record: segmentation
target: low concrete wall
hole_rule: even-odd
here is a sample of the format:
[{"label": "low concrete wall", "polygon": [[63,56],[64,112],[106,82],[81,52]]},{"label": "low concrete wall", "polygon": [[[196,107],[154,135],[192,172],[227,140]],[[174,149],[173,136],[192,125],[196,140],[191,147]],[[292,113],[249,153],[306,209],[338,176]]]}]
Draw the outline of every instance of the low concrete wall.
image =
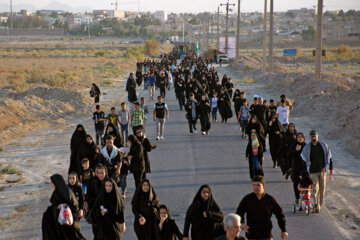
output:
[{"label": "low concrete wall", "polygon": [[64,30],[60,29],[0,29],[0,36],[39,36],[44,35],[55,36],[59,36],[64,35]]}]

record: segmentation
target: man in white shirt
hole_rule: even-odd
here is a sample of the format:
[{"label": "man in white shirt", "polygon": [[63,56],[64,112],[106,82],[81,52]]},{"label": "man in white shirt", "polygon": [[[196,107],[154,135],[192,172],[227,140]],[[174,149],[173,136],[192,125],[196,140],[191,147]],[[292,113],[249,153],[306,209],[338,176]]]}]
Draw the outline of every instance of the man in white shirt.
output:
[{"label": "man in white shirt", "polygon": [[289,106],[286,106],[285,101],[284,99],[281,99],[281,103],[280,106],[277,107],[276,114],[279,121],[284,127],[285,130],[287,130],[287,127],[289,123],[289,117],[290,111]]}]

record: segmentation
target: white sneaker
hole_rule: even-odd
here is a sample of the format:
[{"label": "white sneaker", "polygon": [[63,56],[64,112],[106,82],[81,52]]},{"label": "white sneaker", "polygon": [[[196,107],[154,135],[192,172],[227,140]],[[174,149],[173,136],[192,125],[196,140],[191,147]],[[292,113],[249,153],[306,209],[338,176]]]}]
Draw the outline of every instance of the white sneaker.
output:
[{"label": "white sneaker", "polygon": [[194,134],[197,134],[197,130],[193,131],[196,133]]},{"label": "white sneaker", "polygon": [[160,137],[158,136],[157,135],[156,140],[160,140]]},{"label": "white sneaker", "polygon": [[160,140],[164,140],[164,137],[162,136],[161,135]]},{"label": "white sneaker", "polygon": [[207,134],[203,131],[203,132],[200,133],[203,135]]}]

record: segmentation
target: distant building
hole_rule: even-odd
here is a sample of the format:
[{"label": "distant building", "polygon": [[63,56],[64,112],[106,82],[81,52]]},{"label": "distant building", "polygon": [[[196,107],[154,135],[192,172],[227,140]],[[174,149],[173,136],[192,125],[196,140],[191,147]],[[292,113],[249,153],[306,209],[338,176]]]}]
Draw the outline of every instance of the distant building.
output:
[{"label": "distant building", "polygon": [[152,16],[156,19],[158,19],[163,22],[166,22],[168,18],[167,15],[167,13],[166,12],[162,10],[163,11],[157,11],[152,14]]},{"label": "distant building", "polygon": [[93,22],[93,18],[89,16],[85,15],[86,16],[82,16],[81,21],[82,24],[91,24]]},{"label": "distant building", "polygon": [[55,23],[57,19],[52,17],[44,17],[43,20],[47,22],[51,25],[55,24]]},{"label": "distant building", "polygon": [[66,11],[60,10],[40,10],[36,11],[37,16],[38,15],[47,16],[51,16],[52,12],[55,12],[61,14],[59,13],[63,13]]},{"label": "distant building", "polygon": [[101,17],[116,18],[121,19],[125,18],[125,13],[124,11],[110,10],[93,10],[93,13],[94,17]]},{"label": "distant building", "polygon": [[8,21],[8,17],[0,17],[0,23],[7,23]]},{"label": "distant building", "polygon": [[30,12],[26,10],[22,9],[20,12],[20,15],[25,16],[29,16],[30,14]]}]

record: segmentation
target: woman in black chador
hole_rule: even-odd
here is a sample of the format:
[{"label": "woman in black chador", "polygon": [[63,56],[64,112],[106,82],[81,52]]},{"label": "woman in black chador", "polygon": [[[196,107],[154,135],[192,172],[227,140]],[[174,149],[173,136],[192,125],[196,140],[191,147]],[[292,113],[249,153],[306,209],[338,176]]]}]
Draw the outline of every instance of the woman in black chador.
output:
[{"label": "woman in black chador", "polygon": [[130,75],[127,80],[126,85],[126,90],[128,93],[128,101],[132,103],[137,101],[136,88],[136,82],[134,78],[133,73],[130,73]]},{"label": "woman in black chador", "polygon": [[198,191],[192,203],[188,209],[186,215],[183,234],[184,236],[184,240],[189,240],[189,230],[191,224],[191,238],[195,240],[212,240],[221,235],[222,235],[224,231],[222,222],[223,220],[223,214],[219,206],[213,198],[210,187],[207,185],[202,185]]},{"label": "woman in black chador", "polygon": [[104,185],[102,186],[101,191],[99,196],[99,200],[96,206],[96,211],[97,219],[95,240],[121,240],[121,233],[125,231],[125,223],[124,204],[120,193],[116,183],[113,179],[107,178]]},{"label": "woman in black chador", "polygon": [[82,166],[81,163],[82,159],[86,158],[89,159],[90,167],[92,169],[94,169],[98,162],[100,157],[100,149],[98,145],[94,142],[92,137],[89,134],[88,136],[87,134],[85,143],[82,144],[79,149],[78,152],[77,162],[79,171],[82,170]]},{"label": "woman in black chador", "polygon": [[269,140],[270,152],[272,159],[274,165],[273,166],[274,168],[280,165],[279,159],[279,151],[282,140],[284,133],[284,129],[282,125],[277,118],[275,114],[272,114],[270,121],[269,120],[267,128],[267,132],[269,135]]},{"label": "woman in black chador", "polygon": [[254,114],[250,119],[246,128],[245,132],[248,136],[249,142],[251,141],[251,133],[255,132],[257,135],[258,139],[263,147],[264,146],[265,146],[266,133],[265,130],[262,125],[259,121],[257,117]]},{"label": "woman in black chador", "polygon": [[136,72],[136,82],[138,86],[142,86],[141,85],[143,81],[143,76],[141,72],[142,71],[138,69]]},{"label": "woman in black chador", "polygon": [[83,125],[79,124],[76,128],[71,138],[71,142],[70,146],[71,152],[70,160],[70,164],[69,168],[68,173],[73,172],[79,173],[78,172],[82,169],[79,169],[79,165],[77,161],[78,159],[78,153],[80,146],[86,143],[86,138],[87,134]]},{"label": "woman in black chador", "polygon": [[137,236],[138,240],[158,240],[157,224],[159,219],[158,209],[159,209],[160,202],[155,193],[153,189],[149,180],[144,179],[141,184],[137,189],[133,197],[132,203],[132,210],[135,216],[134,227],[135,232]]},{"label": "woman in black chador", "polygon": [[228,93],[222,89],[221,88],[218,98],[218,106],[219,112],[221,116],[222,120],[222,122],[227,122],[227,119],[231,118],[233,116],[231,108],[231,101]]},{"label": "woman in black chador", "polygon": [[124,142],[122,137],[120,133],[119,132],[118,128],[113,124],[110,122],[109,122],[106,127],[105,132],[103,139],[103,146],[105,146],[105,140],[108,135],[109,135],[113,136],[114,140],[114,146],[117,146],[115,147],[120,148],[124,146]]},{"label": "woman in black chador", "polygon": [[[81,234],[80,223],[78,216],[80,211],[78,202],[75,195],[65,182],[62,176],[58,174],[56,174],[50,177],[51,181],[51,184],[54,189],[53,193],[50,199],[51,204],[43,214],[42,225],[42,235],[44,240],[81,240],[86,238]],[[61,225],[58,221],[58,216],[60,211],[59,204],[66,204],[70,207],[73,217],[73,223],[71,226],[67,225]]]},{"label": "woman in black chador", "polygon": [[198,113],[200,117],[202,135],[208,135],[211,125],[211,120],[210,116],[211,108],[209,101],[204,94],[201,98],[201,101],[199,102],[198,109]]},{"label": "woman in black chador", "polygon": [[169,208],[165,205],[160,205],[159,210],[160,219],[158,224],[159,230],[158,228],[159,236],[159,240],[175,240],[177,236],[178,240],[182,240],[183,236],[178,227],[175,221],[170,217]]}]

